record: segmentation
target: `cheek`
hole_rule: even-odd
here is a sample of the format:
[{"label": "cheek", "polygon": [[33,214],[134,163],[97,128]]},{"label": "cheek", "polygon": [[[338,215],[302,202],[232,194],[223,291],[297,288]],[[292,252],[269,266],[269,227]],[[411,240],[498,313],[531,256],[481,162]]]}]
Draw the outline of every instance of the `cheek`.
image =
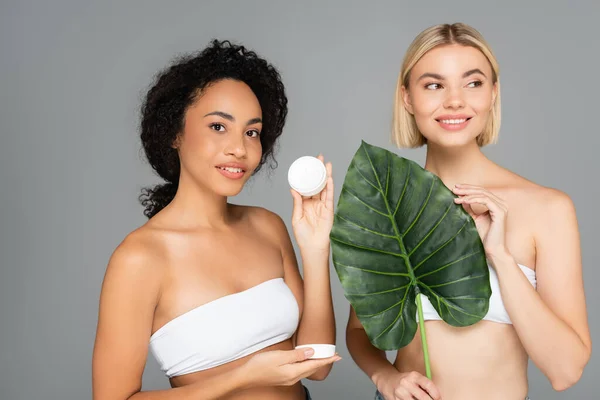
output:
[{"label": "cheek", "polygon": [[217,146],[216,140],[209,140],[210,136],[202,132],[190,132],[185,134],[181,144],[180,150],[182,161],[189,163],[196,164],[214,153]]},{"label": "cheek", "polygon": [[474,94],[470,97],[469,101],[469,105],[479,114],[483,114],[491,111],[492,105],[492,94],[486,92],[484,93],[480,93]]},{"label": "cheek", "polygon": [[423,117],[430,117],[433,112],[434,112],[442,105],[443,101],[441,94],[437,93],[418,92],[414,95],[413,100],[413,110],[416,118]]},{"label": "cheek", "polygon": [[255,164],[257,166],[261,160],[263,151],[262,150],[262,145],[259,138],[256,140],[252,140],[248,147],[247,146],[249,158],[251,158],[251,162]]}]

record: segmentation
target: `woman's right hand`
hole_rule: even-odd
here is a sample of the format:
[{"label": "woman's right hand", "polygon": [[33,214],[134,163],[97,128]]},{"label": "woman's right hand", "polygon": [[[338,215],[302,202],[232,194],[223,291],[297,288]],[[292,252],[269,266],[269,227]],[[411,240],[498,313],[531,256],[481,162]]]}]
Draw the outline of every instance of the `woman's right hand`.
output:
[{"label": "woman's right hand", "polygon": [[431,380],[417,372],[413,371],[408,373],[394,372],[381,378],[377,383],[377,388],[386,400],[411,400],[415,399],[422,400],[437,400],[441,399],[440,392]]},{"label": "woman's right hand", "polygon": [[319,369],[324,366],[340,360],[342,358],[337,355],[329,358],[321,359],[308,359],[315,352],[311,349],[304,348],[300,349],[290,350],[285,351],[281,350],[269,351],[257,354],[250,359],[243,367],[243,374],[246,374],[246,379],[249,387],[266,386],[290,386],[303,379],[311,375]]}]

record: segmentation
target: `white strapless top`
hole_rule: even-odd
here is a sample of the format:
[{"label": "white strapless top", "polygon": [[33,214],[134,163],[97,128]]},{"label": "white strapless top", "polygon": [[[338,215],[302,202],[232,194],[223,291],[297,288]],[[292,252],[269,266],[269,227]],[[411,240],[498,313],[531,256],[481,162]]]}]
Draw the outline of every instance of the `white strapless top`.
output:
[{"label": "white strapless top", "polygon": [[161,369],[169,378],[212,368],[233,361],[290,338],[296,331],[299,321],[299,309],[295,297],[282,278],[276,278],[262,283],[244,291],[222,297],[193,309],[173,319],[160,328],[151,336],[149,346]]},{"label": "white strapless top", "polygon": [[[501,296],[499,282],[495,269],[488,264],[490,282],[492,293],[489,302],[489,309],[483,320],[486,320],[500,323],[513,324],[506,310]],[[427,297],[423,295],[421,296],[424,320],[442,320]],[[536,288],[537,283],[535,271],[521,264],[517,264],[534,288]],[[418,313],[417,315],[417,322],[418,320]]]}]

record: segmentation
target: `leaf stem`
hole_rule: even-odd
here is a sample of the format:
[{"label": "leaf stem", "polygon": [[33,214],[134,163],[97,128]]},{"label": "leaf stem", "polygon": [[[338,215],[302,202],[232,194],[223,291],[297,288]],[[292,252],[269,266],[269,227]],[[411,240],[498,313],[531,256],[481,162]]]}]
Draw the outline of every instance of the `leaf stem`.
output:
[{"label": "leaf stem", "polygon": [[431,369],[429,359],[428,348],[425,329],[424,319],[422,305],[421,297],[421,293],[417,293],[416,298],[418,311],[420,332],[423,351],[426,373],[427,379],[431,379]]}]

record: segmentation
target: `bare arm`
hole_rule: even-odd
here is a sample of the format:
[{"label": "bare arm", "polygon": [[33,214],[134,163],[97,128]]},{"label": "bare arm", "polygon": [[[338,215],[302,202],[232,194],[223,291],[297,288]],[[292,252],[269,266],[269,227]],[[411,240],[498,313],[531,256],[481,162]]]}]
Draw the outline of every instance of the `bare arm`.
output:
[{"label": "bare arm", "polygon": [[146,360],[154,313],[160,293],[161,271],[159,263],[160,257],[151,246],[146,246],[132,239],[120,245],[111,258],[102,287],[97,332],[93,356],[93,399],[98,400],[127,400],[216,399],[248,385],[247,376],[238,371],[204,381],[200,384],[165,390],[141,392],[142,376]]},{"label": "bare arm", "polygon": [[347,325],[346,334],[346,341],[348,349],[353,359],[358,366],[374,383],[377,386],[381,377],[391,374],[398,374],[397,369],[388,361],[385,351],[378,349],[369,341],[368,337],[353,308],[350,305],[350,313]]},{"label": "bare arm", "polygon": [[[334,206],[334,189],[331,163],[326,163],[327,182],[325,187],[320,193],[309,198],[304,198],[297,192],[291,190],[294,202],[292,217],[292,224],[294,232],[301,254],[303,264],[304,282],[300,275],[292,244],[286,228],[281,219],[277,216],[278,236],[282,238],[281,244],[284,267],[285,279],[298,301],[301,313],[300,323],[295,337],[297,344],[335,344],[336,333],[332,298],[331,294],[329,264],[330,246],[329,235],[333,224]],[[322,380],[326,378],[332,367],[328,365],[307,378],[314,380]],[[323,162],[323,156],[319,155],[319,159]]]},{"label": "bare arm", "polygon": [[432,399],[437,400],[441,399],[439,391],[432,381],[415,371],[401,373],[388,360],[385,352],[375,347],[370,341],[354,310],[351,305],[346,332],[346,340],[349,351],[353,359],[362,371],[366,373],[386,399],[406,400],[419,399]]},{"label": "bare arm", "polygon": [[537,292],[529,283],[509,254],[497,257],[493,262],[499,277],[501,293],[514,326],[527,352],[533,361],[548,378],[555,390],[564,390],[572,386],[579,380],[591,354],[591,340],[587,320],[587,315],[583,284],[579,234],[575,211],[572,201],[564,194],[555,192],[540,209],[538,232],[536,236],[536,262]]},{"label": "bare arm", "polygon": [[[284,278],[294,295],[298,303],[300,314],[300,323],[295,335],[295,344],[335,344],[336,335],[333,306],[330,285],[329,266],[329,253],[317,254],[308,254],[304,259],[304,281],[299,272],[297,261],[291,241],[285,225],[281,219],[273,214],[276,222],[278,237],[282,238],[282,252],[284,268]],[[322,380],[326,378],[332,367],[331,363],[307,377],[312,380]]]}]

